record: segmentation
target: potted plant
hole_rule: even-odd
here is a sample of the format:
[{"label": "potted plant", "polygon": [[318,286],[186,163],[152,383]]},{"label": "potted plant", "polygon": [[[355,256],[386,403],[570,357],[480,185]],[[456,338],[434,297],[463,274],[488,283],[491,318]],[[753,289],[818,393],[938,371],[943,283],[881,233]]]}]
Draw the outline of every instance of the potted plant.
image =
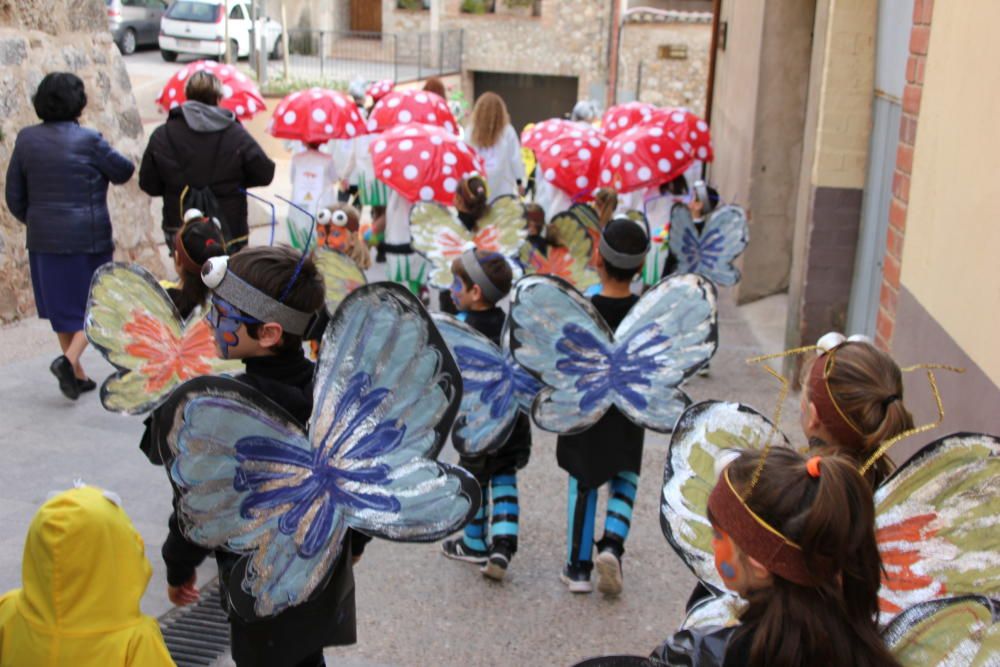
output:
[{"label": "potted plant", "polygon": [[521,16],[532,16],[534,12],[535,0],[501,0],[502,9],[499,13]]},{"label": "potted plant", "polygon": [[429,0],[397,0],[397,8],[404,10],[422,10],[429,9]]},{"label": "potted plant", "polygon": [[495,10],[495,0],[462,0],[461,11],[465,13],[480,14],[493,13]]}]

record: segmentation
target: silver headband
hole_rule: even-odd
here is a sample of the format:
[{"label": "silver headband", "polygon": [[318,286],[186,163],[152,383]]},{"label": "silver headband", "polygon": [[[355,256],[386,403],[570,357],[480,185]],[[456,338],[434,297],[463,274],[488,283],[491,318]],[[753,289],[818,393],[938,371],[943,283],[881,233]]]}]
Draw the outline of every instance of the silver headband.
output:
[{"label": "silver headband", "polygon": [[475,249],[471,249],[466,251],[460,256],[461,264],[474,284],[480,287],[486,299],[495,304],[504,298],[505,294],[494,285],[483,270],[476,255]]},{"label": "silver headband", "polygon": [[[287,333],[300,336],[306,333],[313,318],[314,313],[306,313],[287,306],[259,290],[228,270],[228,257],[216,257],[209,260],[204,266],[202,274],[203,282],[219,296],[248,315],[262,322],[277,322]],[[220,281],[217,276],[221,265],[223,273]]]},{"label": "silver headband", "polygon": [[614,267],[625,269],[633,269],[641,267],[644,262],[649,249],[649,242],[647,238],[646,246],[640,254],[626,254],[613,249],[608,243],[604,234],[602,234],[599,244],[599,251],[601,256]]}]

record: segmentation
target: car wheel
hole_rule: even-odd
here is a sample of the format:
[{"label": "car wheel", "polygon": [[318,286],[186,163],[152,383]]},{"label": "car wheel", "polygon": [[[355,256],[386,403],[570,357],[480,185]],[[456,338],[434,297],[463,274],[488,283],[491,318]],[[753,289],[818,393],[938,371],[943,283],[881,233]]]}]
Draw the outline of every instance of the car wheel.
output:
[{"label": "car wheel", "polygon": [[178,53],[173,51],[163,50],[161,48],[161,56],[164,61],[168,62],[172,62],[177,61]]},{"label": "car wheel", "polygon": [[125,30],[118,45],[120,50],[123,55],[130,55],[135,53],[137,44],[135,31],[130,28]]},{"label": "car wheel", "polygon": [[284,54],[284,47],[283,40],[281,35],[279,35],[270,54],[270,59],[279,59],[283,58]]}]

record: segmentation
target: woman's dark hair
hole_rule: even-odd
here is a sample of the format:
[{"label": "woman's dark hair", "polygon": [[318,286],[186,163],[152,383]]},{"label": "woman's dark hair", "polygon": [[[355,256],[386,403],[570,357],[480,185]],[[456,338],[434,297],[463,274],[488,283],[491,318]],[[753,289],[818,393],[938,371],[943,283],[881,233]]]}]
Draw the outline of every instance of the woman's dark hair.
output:
[{"label": "woman's dark hair", "polygon": [[[476,257],[483,271],[491,283],[505,296],[509,293],[513,280],[513,273],[509,264],[503,256],[497,253],[477,250]],[[453,274],[461,280],[466,289],[470,289],[474,284],[464,267],[460,257],[453,260],[451,268]]]},{"label": "woman's dark hair", "polygon": [[185,95],[188,100],[200,102],[212,106],[217,106],[223,95],[223,86],[220,80],[213,74],[206,70],[200,70],[195,72],[189,77],[185,87]]},{"label": "woman's dark hair", "polygon": [[[866,342],[849,342],[836,348],[835,359],[827,381],[832,396],[841,411],[864,435],[861,449],[834,442],[826,443],[849,455],[859,464],[863,463],[882,443],[914,427],[913,417],[902,402],[903,384],[901,369],[889,355]],[[892,472],[894,465],[889,457],[881,456],[868,472],[867,477],[873,489]],[[825,356],[816,358],[812,363],[825,363]],[[812,364],[807,364],[804,377],[808,377]]]},{"label": "woman's dark hair", "polygon": [[461,181],[456,193],[458,208],[469,214],[477,220],[485,214],[488,206],[487,199],[487,186],[485,180],[479,176],[471,176]]},{"label": "woman's dark hair", "polygon": [[[617,218],[608,223],[603,232],[603,236],[612,249],[625,254],[636,255],[641,253],[648,248],[648,239],[644,230],[636,223],[629,219]],[[606,272],[611,279],[621,282],[631,281],[637,273],[641,270],[641,266],[629,269],[615,266],[606,258],[602,257]]]},{"label": "woman's dark hair", "polygon": [[[324,306],[325,300],[324,280],[310,257],[305,259],[297,276],[295,271],[302,256],[300,252],[286,246],[247,248],[231,256],[228,265],[228,270],[259,290],[275,299],[279,299],[294,276],[294,282],[282,302],[287,306],[306,313],[314,313]],[[275,351],[281,353],[293,350],[302,346],[302,337],[285,332]],[[260,324],[247,324],[247,333],[257,340]]]},{"label": "woman's dark hair", "polygon": [[427,79],[424,85],[423,90],[427,92],[431,92],[437,94],[443,99],[447,100],[447,90],[442,80],[436,77],[432,77]]},{"label": "woman's dark hair", "polygon": [[[776,447],[771,449],[760,477],[746,501],[751,510],[801,548],[810,572],[831,574],[816,576],[814,587],[796,584],[772,574],[773,585],[747,593],[748,605],[734,641],[751,638],[750,667],[806,667],[812,665],[851,665],[857,667],[898,666],[878,632],[878,592],[881,582],[881,562],[875,536],[873,495],[853,461],[830,450],[819,460],[819,477],[809,476],[806,458],[791,449]],[[762,454],[756,451],[742,453],[728,468],[729,478],[738,493],[745,495]]]},{"label": "woman's dark hair", "polygon": [[45,76],[39,85],[32,100],[37,116],[44,122],[62,121],[70,121],[78,119],[87,103],[87,99],[83,81],[73,73],[65,72],[54,72]]},{"label": "woman's dark hair", "polygon": [[[176,242],[183,244],[184,250],[195,264],[202,265],[210,258],[226,254],[223,234],[216,224],[207,219],[188,221],[179,233]],[[194,272],[186,267],[182,266],[179,273],[179,283],[180,287],[175,303],[181,315],[186,317],[198,306],[205,302],[209,291],[201,278],[200,272]]]}]

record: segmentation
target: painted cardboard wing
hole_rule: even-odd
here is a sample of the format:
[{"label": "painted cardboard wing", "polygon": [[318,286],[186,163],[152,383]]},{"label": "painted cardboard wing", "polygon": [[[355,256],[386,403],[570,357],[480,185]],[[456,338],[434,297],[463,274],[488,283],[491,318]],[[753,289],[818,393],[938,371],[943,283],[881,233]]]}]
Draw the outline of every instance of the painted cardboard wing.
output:
[{"label": "painted cardboard wing", "polygon": [[532,413],[535,422],[541,429],[566,434],[580,432],[598,421],[614,405],[633,422],[647,429],[667,432],[691,400],[679,388],[682,382],[710,360],[717,348],[717,312],[715,286],[704,277],[688,274],[663,280],[643,295],[613,332],[590,301],[566,282],[550,276],[527,276],[515,285],[511,309],[511,346],[514,358],[545,385],[534,401]]},{"label": "painted cardboard wing", "polygon": [[170,452],[169,475],[181,493],[177,507],[186,536],[204,547],[226,549],[244,555],[230,588],[252,597],[252,614],[265,617],[306,601],[324,582],[339,558],[347,528],[395,541],[434,541],[460,528],[478,511],[481,490],[465,470],[435,461],[459,407],[462,391],[458,367],[422,305],[403,286],[380,283],[360,288],[346,298],[326,329],[315,381],[313,418],[306,433],[279,407],[251,387],[227,378],[199,378],[180,387],[161,411]]},{"label": "painted cardboard wing", "polygon": [[348,294],[367,284],[367,279],[364,272],[351,257],[341,252],[320,247],[313,254],[314,261],[324,280],[326,305],[328,312],[333,313]]},{"label": "painted cardboard wing", "polygon": [[502,335],[503,345],[499,346],[479,332],[450,315],[434,314],[434,321],[453,354],[461,371],[463,386],[462,403],[451,436],[456,449],[463,455],[471,457],[489,454],[505,444],[513,430],[518,414],[522,411],[528,414],[541,385],[515,361],[509,349],[509,333],[506,328]]},{"label": "painted cardboard wing", "polygon": [[688,211],[685,216],[686,207],[676,207],[672,212],[669,244],[671,253],[677,260],[676,273],[697,273],[705,276],[720,286],[732,286],[740,281],[740,272],[733,263],[743,252],[749,240],[748,226],[745,211],[737,206],[725,206],[712,213],[704,224],[704,228],[699,232]]},{"label": "painted cardboard wing", "polygon": [[85,321],[85,332],[89,341],[117,370],[104,381],[100,390],[101,403],[107,411],[133,415],[152,411],[180,384],[195,377],[238,369],[240,363],[219,359],[212,330],[205,319],[205,313],[197,309],[187,320],[183,320],[168,294],[153,275],[139,265],[112,262],[99,267],[92,278]]},{"label": "painted cardboard wing", "polygon": [[925,602],[908,609],[896,617],[882,632],[887,645],[899,662],[904,666],[921,667],[928,665],[961,665],[971,667],[983,667],[1000,664],[1000,603],[985,596],[963,596]]},{"label": "painted cardboard wing", "polygon": [[[927,601],[965,595],[1000,597],[1000,535],[996,529],[1000,515],[1000,440],[991,435],[959,433],[931,442],[907,461],[875,490],[876,536],[885,570],[879,596],[882,623],[886,623],[907,609]],[[681,417],[671,439],[665,470],[661,501],[661,527],[668,541],[696,576],[714,592],[725,591],[714,568],[706,500],[716,481],[715,461],[725,450],[760,449],[773,432],[774,444],[787,447],[787,438],[774,431],[771,422],[748,406],[712,401],[692,405]]]},{"label": "painted cardboard wing", "polygon": [[509,195],[499,197],[492,201],[487,212],[478,222],[472,233],[445,207],[433,202],[419,202],[413,206],[410,216],[410,227],[413,248],[426,257],[432,266],[429,277],[431,285],[439,289],[449,289],[452,284],[451,262],[471,246],[483,251],[496,252],[508,257],[514,257],[527,235],[524,204],[516,197]]},{"label": "painted cardboard wing", "polygon": [[518,254],[518,259],[526,275],[552,275],[567,281],[580,291],[584,291],[600,282],[599,276],[591,266],[591,262],[595,246],[593,239],[587,227],[580,221],[579,217],[567,211],[556,215],[549,224],[557,244],[550,243],[544,255],[528,242],[523,243]]}]

